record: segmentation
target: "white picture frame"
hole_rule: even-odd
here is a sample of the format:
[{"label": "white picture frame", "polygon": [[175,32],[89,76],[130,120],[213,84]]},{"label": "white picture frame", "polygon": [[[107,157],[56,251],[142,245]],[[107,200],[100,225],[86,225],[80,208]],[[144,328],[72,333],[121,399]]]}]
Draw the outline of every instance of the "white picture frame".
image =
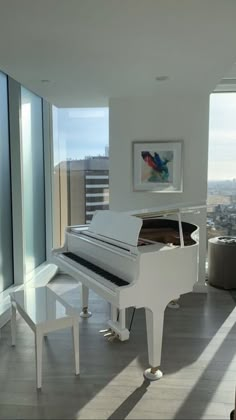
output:
[{"label": "white picture frame", "polygon": [[133,172],[133,185],[134,191],[140,191],[163,192],[167,193],[176,192],[182,192],[183,190],[182,156],[183,142],[181,141],[133,141],[132,146]]}]

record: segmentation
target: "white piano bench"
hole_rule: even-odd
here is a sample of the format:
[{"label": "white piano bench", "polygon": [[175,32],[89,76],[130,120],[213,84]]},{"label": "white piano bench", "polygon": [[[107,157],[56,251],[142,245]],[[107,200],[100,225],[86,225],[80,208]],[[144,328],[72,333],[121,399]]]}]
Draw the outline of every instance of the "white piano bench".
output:
[{"label": "white piano bench", "polygon": [[73,341],[75,361],[75,372],[77,376],[79,373],[79,315],[77,311],[47,286],[39,287],[29,287],[29,286],[11,293],[11,326],[12,346],[15,346],[16,338],[16,309],[35,334],[35,348],[36,370],[36,377],[37,389],[42,388],[42,363],[43,337],[47,335],[50,332],[70,327],[72,328]]}]

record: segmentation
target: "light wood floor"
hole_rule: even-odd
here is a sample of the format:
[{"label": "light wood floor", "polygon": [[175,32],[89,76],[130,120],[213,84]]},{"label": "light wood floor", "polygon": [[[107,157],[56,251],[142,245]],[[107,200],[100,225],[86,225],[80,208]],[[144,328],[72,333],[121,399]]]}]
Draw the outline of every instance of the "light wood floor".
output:
[{"label": "light wood floor", "polygon": [[[90,308],[94,314],[92,318],[80,321],[80,342],[81,372],[80,377],[74,377],[74,370],[72,341],[69,329],[50,334],[45,342],[43,361],[43,389],[37,392],[35,386],[34,335],[20,317],[17,323],[17,344],[15,348],[10,347],[10,324],[3,327],[0,342],[0,419],[172,419],[228,419],[233,406],[236,377],[236,300],[233,294],[215,289],[207,294],[187,294],[181,297],[181,308],[177,310],[167,308],[165,314],[164,335],[162,353],[162,368],[164,375],[162,380],[150,383],[143,379],[143,370],[148,366],[144,310],[136,311],[130,341],[123,343],[119,342],[109,343],[98,331],[105,327],[109,312],[109,305],[92,293]],[[75,291],[76,284],[66,282],[64,277],[59,277],[52,286],[60,293],[64,293],[68,300],[79,305],[80,297]]]}]

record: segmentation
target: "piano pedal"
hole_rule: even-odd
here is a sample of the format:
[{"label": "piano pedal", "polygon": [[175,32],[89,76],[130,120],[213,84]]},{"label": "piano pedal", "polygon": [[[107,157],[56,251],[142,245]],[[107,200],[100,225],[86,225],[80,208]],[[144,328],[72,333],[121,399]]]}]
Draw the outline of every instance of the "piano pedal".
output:
[{"label": "piano pedal", "polygon": [[117,338],[119,341],[119,335],[114,332],[113,331],[111,335],[108,339],[108,342],[114,342]]},{"label": "piano pedal", "polygon": [[112,330],[108,330],[108,332],[104,334],[104,337],[109,337],[113,334]]},{"label": "piano pedal", "polygon": [[108,324],[111,329],[117,336],[117,337],[120,341],[124,341],[128,340],[130,335],[130,331],[126,328],[122,328],[120,324],[116,322],[110,321],[109,319]]},{"label": "piano pedal", "polygon": [[111,331],[110,327],[109,329],[103,329],[98,332],[103,334],[107,333]]}]

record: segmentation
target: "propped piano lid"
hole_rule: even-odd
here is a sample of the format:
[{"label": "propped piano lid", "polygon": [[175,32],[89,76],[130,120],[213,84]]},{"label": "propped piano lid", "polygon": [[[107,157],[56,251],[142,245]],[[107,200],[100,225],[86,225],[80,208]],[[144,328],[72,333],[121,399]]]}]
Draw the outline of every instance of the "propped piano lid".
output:
[{"label": "propped piano lid", "polygon": [[102,210],[95,213],[89,226],[88,231],[94,234],[117,241],[136,247],[138,243],[139,233],[141,229],[143,223],[142,219],[128,215],[123,212],[116,212],[108,210]]},{"label": "propped piano lid", "polygon": [[190,213],[199,212],[200,209],[205,208],[206,208],[206,204],[205,202],[197,203],[188,203],[182,202],[184,203],[178,203],[170,205],[161,206],[150,208],[133,210],[124,212],[128,215],[131,215],[145,219],[146,218],[151,218],[157,216],[165,215],[169,215],[179,213]]}]

